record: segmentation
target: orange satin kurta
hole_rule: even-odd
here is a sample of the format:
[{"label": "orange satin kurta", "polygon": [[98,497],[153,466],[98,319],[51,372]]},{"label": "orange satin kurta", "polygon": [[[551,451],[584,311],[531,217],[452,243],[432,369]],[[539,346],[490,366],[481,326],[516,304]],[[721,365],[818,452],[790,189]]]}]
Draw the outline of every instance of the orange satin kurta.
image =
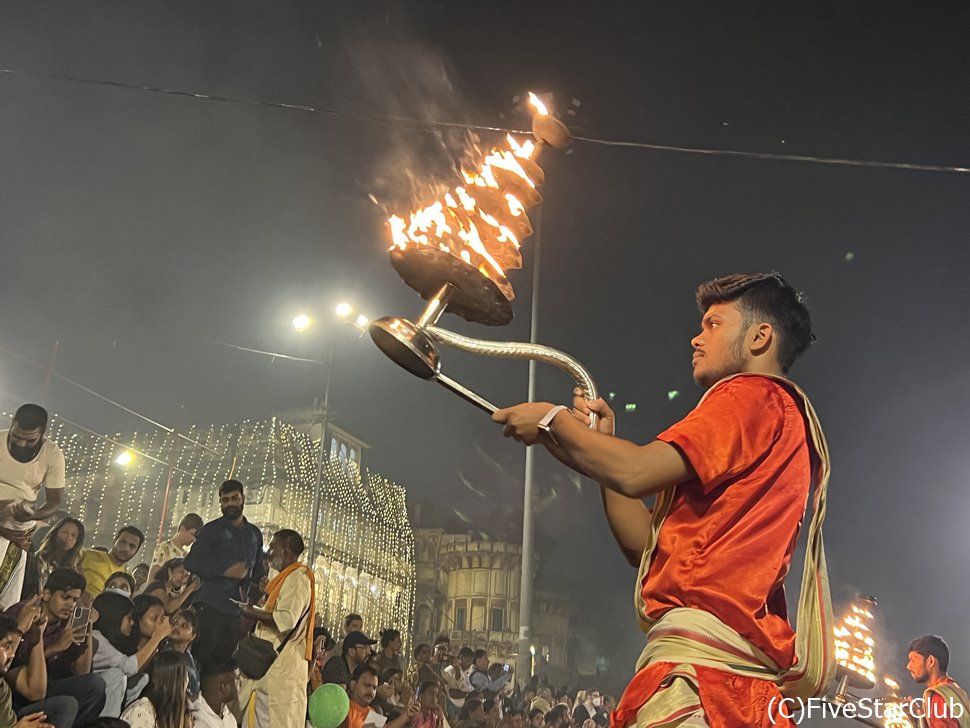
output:
[{"label": "orange satin kurta", "polygon": [[[944,697],[936,692],[932,692],[928,702],[923,705],[924,716],[923,720],[927,728],[960,728],[960,722],[958,718],[954,717],[955,709],[949,705]],[[953,680],[948,676],[936,682],[931,687],[941,684],[953,684]]]},{"label": "orange satin kurta", "polygon": [[[788,572],[811,485],[812,452],[804,417],[794,397],[777,381],[764,377],[743,375],[718,385],[696,409],[657,438],[678,448],[692,465],[697,477],[678,486],[673,503],[659,533],[656,548],[640,589],[647,616],[655,620],[674,607],[698,608],[714,615],[774,660],[781,669],[788,669],[794,661],[794,632],[788,620],[783,582]],[[714,717],[722,698],[737,690],[758,691],[760,681],[705,669],[703,675],[716,678],[717,685],[701,686],[701,699],[714,725],[729,725]],[[656,690],[657,670],[648,666],[632,680],[620,704],[624,714],[631,717]],[[746,724],[760,725],[760,715],[756,710]],[[778,693],[773,684],[767,694]]]}]

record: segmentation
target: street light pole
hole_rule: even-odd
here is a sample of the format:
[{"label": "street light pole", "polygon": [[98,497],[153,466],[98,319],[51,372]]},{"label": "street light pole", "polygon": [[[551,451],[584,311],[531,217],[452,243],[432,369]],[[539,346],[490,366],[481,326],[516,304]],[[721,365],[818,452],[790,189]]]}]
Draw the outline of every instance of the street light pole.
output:
[{"label": "street light pole", "polygon": [[[527,681],[532,677],[533,665],[531,649],[532,645],[532,614],[534,562],[534,519],[533,512],[534,470],[534,447],[526,448],[525,461],[520,592],[519,593],[519,633],[517,665],[521,681]],[[530,343],[537,344],[540,264],[541,220],[542,214],[540,209],[536,217],[533,251],[533,271],[530,332]],[[529,360],[527,402],[535,400],[536,372],[536,360]]]},{"label": "street light pole", "polygon": [[311,569],[315,569],[320,511],[321,492],[323,485],[323,474],[326,457],[325,444],[326,429],[329,418],[329,404],[335,344],[335,337],[332,336],[329,346],[326,368],[323,403],[320,415],[320,436],[317,469],[317,477],[312,502],[312,516],[310,536],[309,565]]}]

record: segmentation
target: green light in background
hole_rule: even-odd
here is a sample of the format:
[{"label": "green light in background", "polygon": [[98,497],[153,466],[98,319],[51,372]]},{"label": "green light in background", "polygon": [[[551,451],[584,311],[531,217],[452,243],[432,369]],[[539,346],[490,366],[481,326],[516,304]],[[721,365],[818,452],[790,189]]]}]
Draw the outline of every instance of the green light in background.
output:
[{"label": "green light in background", "polygon": [[633,403],[627,403],[625,406],[625,411],[628,412],[632,412],[636,411],[637,407],[637,404]]},{"label": "green light in background", "polygon": [[680,394],[678,390],[671,390],[667,392],[668,401],[671,401],[677,398]]}]

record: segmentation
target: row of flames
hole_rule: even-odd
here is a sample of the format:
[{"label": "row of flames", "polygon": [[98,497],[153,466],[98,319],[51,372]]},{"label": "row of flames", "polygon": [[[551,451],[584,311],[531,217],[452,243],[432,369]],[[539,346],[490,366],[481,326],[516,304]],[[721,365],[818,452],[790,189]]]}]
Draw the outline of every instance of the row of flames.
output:
[{"label": "row of flames", "polygon": [[[872,597],[864,597],[851,605],[849,610],[834,629],[836,661],[851,674],[855,676],[861,687],[873,688],[876,683],[874,652],[875,643],[871,626],[874,616],[870,608],[876,604]],[[903,700],[899,694],[899,683],[886,676],[882,682],[889,692],[889,697],[885,702],[882,716],[884,728],[914,728],[914,724],[907,713]]]},{"label": "row of flames", "polygon": [[[407,220],[394,214],[388,219],[394,248],[405,250],[414,246],[434,247],[454,256],[477,269],[499,287],[508,299],[512,300],[514,293],[506,277],[506,270],[522,268],[520,243],[534,232],[526,210],[542,201],[537,187],[543,180],[542,170],[533,159],[538,147],[532,139],[518,140],[509,133],[501,146],[493,147],[475,171],[462,170],[463,184],[452,187],[431,205],[412,211]],[[529,93],[530,102],[541,116],[549,113],[535,94]]]}]

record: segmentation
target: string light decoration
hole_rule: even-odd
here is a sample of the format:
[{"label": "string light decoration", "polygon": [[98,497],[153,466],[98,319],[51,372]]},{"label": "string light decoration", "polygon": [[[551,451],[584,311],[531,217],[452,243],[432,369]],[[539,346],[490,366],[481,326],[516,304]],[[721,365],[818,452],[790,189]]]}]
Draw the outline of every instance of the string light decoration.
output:
[{"label": "string light decoration", "polygon": [[862,596],[853,602],[846,613],[834,629],[836,660],[847,672],[849,685],[861,689],[872,689],[875,685],[874,641],[871,628],[876,600],[873,596]]},{"label": "string light decoration", "polygon": [[[265,542],[279,528],[291,528],[305,535],[311,530],[313,492],[317,482],[320,443],[279,418],[205,427],[193,427],[182,434],[158,431],[106,437],[80,431],[76,425],[53,417],[47,435],[64,450],[67,469],[64,508],[85,523],[87,546],[110,544],[119,528],[130,523],[145,531],[148,545],[138,560],[148,560],[161,524],[163,538],[169,537],[185,513],[197,512],[207,521],[220,516],[217,485],[230,476],[247,486],[245,516],[262,530]],[[324,625],[337,635],[347,612],[360,613],[371,630],[394,626],[407,636],[412,630],[415,587],[414,540],[406,509],[406,489],[352,461],[329,457],[324,462],[317,554],[303,558],[313,562],[317,587],[318,610]],[[134,454],[127,466],[115,461],[126,448]],[[166,513],[162,513],[170,470],[172,475]]]}]

